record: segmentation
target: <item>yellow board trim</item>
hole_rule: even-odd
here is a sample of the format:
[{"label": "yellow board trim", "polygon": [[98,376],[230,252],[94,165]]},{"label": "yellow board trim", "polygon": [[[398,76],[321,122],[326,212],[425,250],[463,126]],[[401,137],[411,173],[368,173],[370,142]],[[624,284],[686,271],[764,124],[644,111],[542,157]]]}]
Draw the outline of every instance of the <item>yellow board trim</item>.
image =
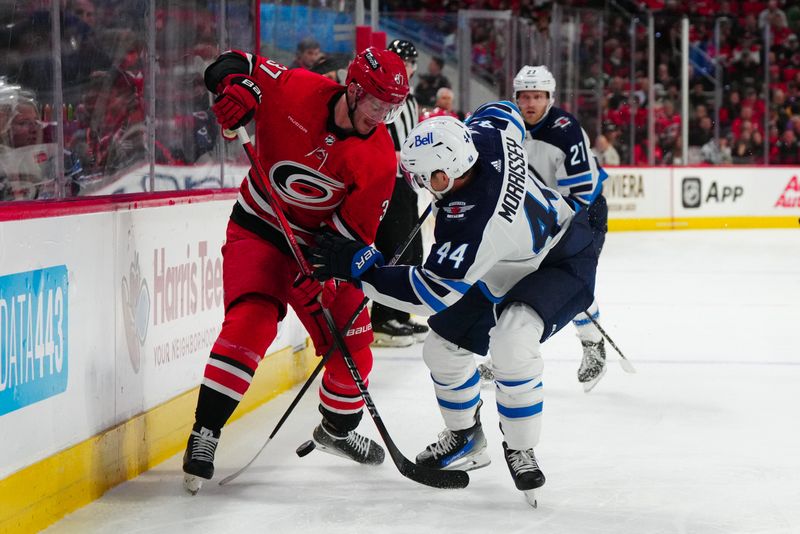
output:
[{"label": "yellow board trim", "polygon": [[608,223],[609,231],[642,231],[665,230],[704,229],[725,229],[788,228],[800,228],[800,220],[796,217],[700,217],[696,218],[675,218],[633,219],[610,219]]},{"label": "yellow board trim", "polygon": [[[193,420],[193,415],[199,388],[194,388],[136,417],[23,469],[0,481],[0,533],[37,532],[68,514],[97,499],[114,486],[135,477],[184,449]],[[305,379],[319,362],[312,347],[308,346],[300,352],[293,352],[291,347],[268,355],[259,367],[268,369],[256,373],[247,394],[239,405],[231,420],[239,418]]]}]

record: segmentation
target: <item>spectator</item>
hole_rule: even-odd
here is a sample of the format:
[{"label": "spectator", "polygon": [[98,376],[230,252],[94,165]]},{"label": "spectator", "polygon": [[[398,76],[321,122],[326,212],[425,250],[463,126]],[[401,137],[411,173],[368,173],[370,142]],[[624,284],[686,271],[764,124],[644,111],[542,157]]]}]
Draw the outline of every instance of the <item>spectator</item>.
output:
[{"label": "spectator", "polygon": [[306,37],[298,43],[295,61],[288,68],[297,68],[312,69],[322,56],[321,48],[319,42],[310,37]]},{"label": "spectator", "polygon": [[601,134],[597,136],[592,150],[597,157],[599,165],[603,167],[608,166],[616,166],[620,165],[620,157],[617,151],[609,141],[607,137]]},{"label": "spectator", "polygon": [[420,121],[426,120],[433,117],[442,116],[450,116],[458,118],[458,114],[452,110],[453,106],[454,94],[450,88],[442,87],[437,91],[435,103],[435,107],[431,110],[424,112],[421,117]]},{"label": "spectator", "polygon": [[[0,144],[3,148],[0,152],[0,199],[6,200],[21,199],[54,198],[57,187],[55,163],[58,147],[56,143],[46,143],[43,134],[43,124],[39,119],[41,111],[33,93],[14,85],[2,85],[0,89]],[[62,156],[64,160],[64,173],[71,193],[75,194],[83,175],[80,160],[72,153],[65,150]]]},{"label": "spectator", "polygon": [[777,159],[776,163],[783,164],[797,164],[800,160],[798,157],[798,150],[800,150],[795,132],[789,128],[783,132],[780,139],[777,144]]},{"label": "spectator", "polygon": [[702,146],[704,145],[714,138],[713,124],[711,118],[706,116],[700,118],[696,125],[691,128],[689,134],[689,144],[692,146]]},{"label": "spectator", "polygon": [[788,26],[788,21],[785,12],[780,9],[778,0],[769,0],[766,8],[759,13],[758,22],[758,28],[763,29],[766,25],[766,24],[777,20],[782,26]]},{"label": "spectator", "polygon": [[442,73],[445,64],[443,59],[439,57],[432,57],[428,67],[428,73],[420,75],[420,81],[416,87],[415,92],[418,102],[421,107],[431,107],[435,106],[436,96],[439,89],[443,87],[451,88],[450,82]]},{"label": "spectator", "polygon": [[701,153],[704,162],[715,165],[732,163],[732,152],[729,137],[720,137],[719,142],[712,138],[705,144],[701,147]]}]

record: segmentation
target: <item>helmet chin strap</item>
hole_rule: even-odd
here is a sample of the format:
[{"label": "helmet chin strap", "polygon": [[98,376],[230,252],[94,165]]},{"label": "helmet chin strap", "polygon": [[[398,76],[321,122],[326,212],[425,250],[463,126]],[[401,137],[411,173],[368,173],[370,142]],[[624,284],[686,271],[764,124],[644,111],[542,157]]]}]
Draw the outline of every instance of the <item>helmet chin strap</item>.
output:
[{"label": "helmet chin strap", "polygon": [[358,104],[358,97],[359,87],[356,83],[356,92],[353,98],[353,106],[350,105],[349,92],[346,96],[346,102],[348,110],[348,117],[351,123],[351,127],[355,130],[356,129],[355,120],[355,112],[357,108]]}]

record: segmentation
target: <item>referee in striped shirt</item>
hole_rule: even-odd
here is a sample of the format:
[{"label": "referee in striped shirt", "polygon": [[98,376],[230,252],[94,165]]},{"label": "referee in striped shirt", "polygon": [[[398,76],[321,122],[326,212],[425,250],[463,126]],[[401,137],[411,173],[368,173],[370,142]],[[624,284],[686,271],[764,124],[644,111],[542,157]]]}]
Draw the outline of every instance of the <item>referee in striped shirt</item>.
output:
[{"label": "referee in striped shirt", "polygon": [[[417,193],[410,188],[398,169],[394,191],[386,213],[379,227],[376,238],[376,246],[386,257],[390,257],[395,253],[396,249],[410,234],[418,219]],[[428,327],[411,321],[408,313],[396,310],[377,303],[373,303],[371,315],[375,340],[372,344],[376,346],[397,347],[409,346],[416,341],[422,341],[429,331]],[[395,150],[399,154],[402,143],[419,121],[419,113],[417,99],[410,93],[398,118],[387,126],[394,142]],[[409,82],[416,70],[418,53],[412,42],[406,40],[396,39],[390,43],[387,49],[396,53],[404,60]],[[421,235],[418,233],[405,252],[398,263],[416,265],[421,264],[423,255]]]}]

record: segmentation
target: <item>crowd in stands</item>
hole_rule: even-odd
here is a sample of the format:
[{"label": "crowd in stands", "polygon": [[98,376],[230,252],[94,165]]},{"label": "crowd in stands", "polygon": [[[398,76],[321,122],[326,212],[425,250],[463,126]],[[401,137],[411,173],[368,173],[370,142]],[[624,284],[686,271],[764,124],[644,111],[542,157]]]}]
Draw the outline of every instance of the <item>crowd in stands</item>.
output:
[{"label": "crowd in stands", "polygon": [[[603,94],[601,125],[597,125],[596,102],[578,100],[577,114],[589,131],[594,131],[617,152],[622,163],[639,165],[648,163],[648,108],[653,105],[656,138],[654,159],[657,164],[700,163],[800,164],[800,42],[800,4],[782,1],[710,0],[683,3],[677,0],[607,1],[558,1],[561,9],[603,10],[604,22],[601,26],[592,16],[582,16],[579,37],[580,90],[590,92],[602,82]],[[539,0],[456,0],[443,2],[391,0],[382,4],[388,12],[454,13],[460,9],[511,9],[549,39],[551,30],[553,3]],[[497,80],[501,80],[505,38],[490,20],[472,22],[473,62]],[[685,15],[690,18],[690,95],[689,154],[681,155],[680,78],[680,18]],[[656,16],[654,102],[648,102],[647,53],[648,38],[645,20],[650,11]],[[720,65],[722,103],[716,125],[715,93],[715,66]],[[630,37],[631,19],[637,17],[634,55]],[[769,27],[769,47],[765,41],[765,30]],[[718,47],[714,29],[719,28]],[[569,109],[569,102],[558,104]],[[453,32],[453,26],[442,31]]]},{"label": "crowd in stands", "polygon": [[[148,161],[145,94],[146,50],[146,5],[140,2],[115,3],[104,0],[70,0],[64,2],[60,27],[61,109],[55,109],[54,57],[49,3],[30,2],[0,9],[2,58],[0,62],[0,200],[51,198],[60,186],[67,196],[89,193]],[[155,21],[157,30],[156,47],[159,52],[155,85],[155,162],[177,165],[197,165],[210,160],[217,134],[202,76],[205,65],[219,53],[215,11],[176,6],[156,11]],[[57,122],[63,123],[65,183],[55,184],[55,157]]]}]

